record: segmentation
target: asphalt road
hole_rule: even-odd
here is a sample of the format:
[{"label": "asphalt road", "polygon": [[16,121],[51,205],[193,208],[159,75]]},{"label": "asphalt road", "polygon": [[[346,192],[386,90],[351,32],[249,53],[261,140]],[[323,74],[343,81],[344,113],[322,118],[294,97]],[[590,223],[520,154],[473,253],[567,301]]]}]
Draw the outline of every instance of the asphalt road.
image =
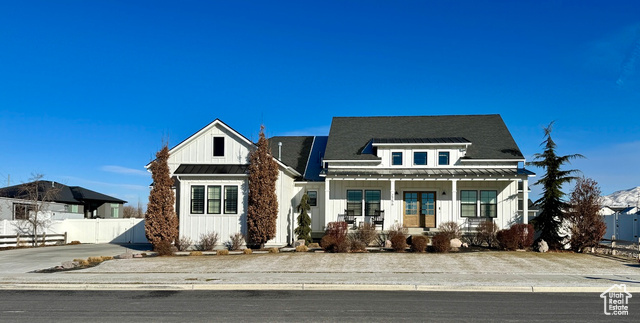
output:
[{"label": "asphalt road", "polygon": [[630,299],[628,317],[614,317],[603,314],[603,300],[596,293],[510,293],[450,292],[369,292],[331,291],[93,291],[0,291],[0,321],[5,322],[214,322],[259,322],[290,321],[294,322],[329,321],[391,322],[396,321],[469,322],[503,321],[520,322],[560,322],[623,321],[640,322],[640,297]]}]

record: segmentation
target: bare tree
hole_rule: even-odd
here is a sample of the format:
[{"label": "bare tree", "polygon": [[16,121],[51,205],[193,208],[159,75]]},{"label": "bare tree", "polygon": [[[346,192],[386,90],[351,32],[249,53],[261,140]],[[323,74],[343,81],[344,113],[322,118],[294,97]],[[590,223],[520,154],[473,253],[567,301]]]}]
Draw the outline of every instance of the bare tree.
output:
[{"label": "bare tree", "polygon": [[[51,215],[49,211],[50,204],[57,198],[61,191],[60,187],[56,187],[54,181],[42,181],[43,174],[33,174],[29,182],[20,186],[17,197],[25,201],[25,204],[14,204],[15,217],[18,221],[16,228],[19,234],[34,235],[33,246],[37,246],[37,239],[39,232],[44,233],[47,228],[51,225]],[[46,237],[43,235],[42,243],[44,244]]]},{"label": "bare tree", "polygon": [[123,217],[126,218],[144,218],[145,216],[145,212],[144,214],[142,206],[140,202],[141,201],[138,201],[137,206],[130,205],[128,204],[123,207]]},{"label": "bare tree", "polygon": [[570,241],[571,249],[577,252],[582,252],[585,248],[592,247],[596,247],[600,242],[606,232],[606,225],[599,213],[601,205],[601,192],[596,181],[589,178],[582,177],[577,179],[576,185],[572,193],[567,214],[567,218],[570,224],[571,236]]}]

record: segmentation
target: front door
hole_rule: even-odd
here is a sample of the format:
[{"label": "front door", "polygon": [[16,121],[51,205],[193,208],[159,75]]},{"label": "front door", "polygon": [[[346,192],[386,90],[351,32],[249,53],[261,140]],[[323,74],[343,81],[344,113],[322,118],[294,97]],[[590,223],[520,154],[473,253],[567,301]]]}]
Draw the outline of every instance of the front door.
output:
[{"label": "front door", "polygon": [[403,210],[403,223],[404,227],[415,227],[436,228],[436,192],[404,192]]}]

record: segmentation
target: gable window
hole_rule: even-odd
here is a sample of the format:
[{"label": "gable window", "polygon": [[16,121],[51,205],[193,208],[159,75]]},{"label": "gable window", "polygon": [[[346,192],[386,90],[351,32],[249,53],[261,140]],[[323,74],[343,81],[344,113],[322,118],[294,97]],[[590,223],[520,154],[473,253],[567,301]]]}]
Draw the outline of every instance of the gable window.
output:
[{"label": "gable window", "polygon": [[493,217],[491,218],[497,217],[497,191],[480,191],[480,216],[483,217]]},{"label": "gable window", "polygon": [[224,157],[225,145],[224,137],[213,137],[213,156],[216,157]]},{"label": "gable window", "polygon": [[207,189],[208,190],[207,195],[207,214],[221,214],[221,186],[208,186]]},{"label": "gable window", "polygon": [[401,152],[392,152],[392,165],[402,165],[403,163],[403,153]]},{"label": "gable window", "polygon": [[194,214],[203,214],[204,212],[204,203],[205,191],[204,186],[191,186],[191,213]]},{"label": "gable window", "polygon": [[427,152],[414,152],[413,164],[416,165],[427,165]]},{"label": "gable window", "polygon": [[225,192],[224,201],[224,213],[227,214],[236,214],[238,211],[238,187],[236,186],[225,186],[224,188]]},{"label": "gable window", "polygon": [[380,210],[381,190],[366,190],[365,193],[365,215],[368,216],[372,216],[376,215],[376,211]]},{"label": "gable window", "polygon": [[438,164],[441,165],[449,165],[450,161],[449,162],[450,153],[448,152],[439,152],[438,157]]},{"label": "gable window", "polygon": [[353,212],[353,215],[357,216],[361,216],[362,214],[362,198],[363,198],[361,190],[347,190],[347,211],[349,211]]},{"label": "gable window", "polygon": [[308,202],[309,206],[317,206],[317,191],[308,191],[307,194],[308,198]]},{"label": "gable window", "polygon": [[467,190],[461,190],[461,217],[477,217],[477,191]]}]

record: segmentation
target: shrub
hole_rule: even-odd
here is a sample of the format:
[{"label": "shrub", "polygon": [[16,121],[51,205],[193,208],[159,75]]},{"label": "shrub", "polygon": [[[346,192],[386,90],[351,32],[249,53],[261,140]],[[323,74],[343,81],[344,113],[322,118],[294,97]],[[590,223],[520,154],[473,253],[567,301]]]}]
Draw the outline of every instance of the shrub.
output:
[{"label": "shrub", "polygon": [[337,240],[346,239],[348,230],[348,225],[346,222],[342,221],[337,221],[339,222],[330,222],[327,226],[327,228],[325,232],[325,235],[329,235],[333,237]]},{"label": "shrub", "polygon": [[377,232],[374,224],[364,222],[354,233],[352,233],[350,238],[354,241],[358,241],[365,245],[365,247],[371,244],[375,240],[377,236]]},{"label": "shrub", "polygon": [[534,230],[533,225],[529,224],[515,224],[509,229],[514,231],[517,238],[518,244],[518,249],[529,249],[533,245],[534,239]]},{"label": "shrub", "polygon": [[205,234],[201,234],[200,237],[198,245],[195,249],[202,251],[209,251],[214,249],[217,244],[219,240],[219,236],[217,235],[219,234],[214,231]]},{"label": "shrub", "polygon": [[247,248],[243,250],[243,254],[248,255],[252,254],[252,249],[248,248]]},{"label": "shrub", "polygon": [[159,256],[168,256],[173,255],[173,247],[170,242],[163,240],[161,240],[154,245],[154,251],[156,251]]},{"label": "shrub", "polygon": [[307,247],[312,248],[320,248],[320,244],[318,243],[312,243]]},{"label": "shrub", "polygon": [[322,239],[320,244],[323,249],[327,252],[338,253],[349,252],[349,243],[348,239],[343,239],[337,240],[334,236],[326,234]]},{"label": "shrub", "polygon": [[241,233],[236,233],[232,235],[230,235],[230,239],[226,244],[227,248],[232,251],[238,250],[241,248],[245,238],[243,234]]},{"label": "shrub", "polygon": [[113,256],[101,256],[103,262],[104,261],[113,260]]},{"label": "shrub", "polygon": [[269,253],[279,253],[279,249],[274,247],[269,249]]},{"label": "shrub", "polygon": [[229,255],[229,250],[226,249],[216,250],[216,255],[220,256]]},{"label": "shrub", "polygon": [[392,248],[397,252],[404,252],[407,246],[406,239],[405,235],[402,233],[397,233],[399,234],[395,234],[391,240]]},{"label": "shrub", "polygon": [[81,242],[76,240],[72,241],[68,244],[71,245],[76,245],[81,244]]},{"label": "shrub", "polygon": [[353,252],[364,252],[368,251],[366,249],[367,245],[363,242],[359,240],[355,240],[350,239],[350,251]]},{"label": "shrub", "polygon": [[177,247],[179,251],[184,251],[188,249],[192,244],[192,240],[188,237],[184,237],[184,236],[178,239],[176,243],[176,247]]},{"label": "shrub", "polygon": [[432,239],[432,245],[435,252],[440,253],[444,253],[449,252],[450,248],[450,239],[448,234],[440,232],[440,233],[436,234]]},{"label": "shrub", "polygon": [[500,248],[502,249],[509,250],[516,250],[518,247],[518,238],[516,235],[514,230],[506,229],[504,230],[499,230],[496,235],[497,240]]},{"label": "shrub", "polygon": [[459,225],[455,222],[449,221],[451,222],[445,222],[440,225],[439,229],[440,233],[446,234],[449,240],[454,239],[461,239],[462,235],[461,230]]},{"label": "shrub", "polygon": [[397,223],[394,223],[389,229],[387,233],[387,236],[382,246],[383,246],[387,239],[388,240],[392,240],[396,235],[401,234],[404,236],[408,233],[407,228],[402,227],[402,226]]},{"label": "shrub", "polygon": [[89,261],[88,261],[84,259],[75,259],[72,261],[78,264],[78,266],[84,267],[82,266],[87,266],[89,265]]},{"label": "shrub", "polygon": [[426,251],[426,249],[428,242],[428,238],[424,236],[416,236],[412,238],[411,251],[421,253]]},{"label": "shrub", "polygon": [[203,255],[202,251],[192,251],[188,254],[191,256],[201,256]]},{"label": "shrub", "polygon": [[98,264],[104,261],[102,259],[101,257],[90,257],[86,260],[91,264]]},{"label": "shrub", "polygon": [[300,245],[296,247],[296,252],[308,252],[309,248],[305,245]]},{"label": "shrub", "polygon": [[496,234],[498,230],[498,226],[492,220],[488,220],[480,223],[477,228],[477,232],[475,238],[473,242],[477,245],[481,245],[485,243],[491,248],[495,247],[498,245],[496,237]]}]

